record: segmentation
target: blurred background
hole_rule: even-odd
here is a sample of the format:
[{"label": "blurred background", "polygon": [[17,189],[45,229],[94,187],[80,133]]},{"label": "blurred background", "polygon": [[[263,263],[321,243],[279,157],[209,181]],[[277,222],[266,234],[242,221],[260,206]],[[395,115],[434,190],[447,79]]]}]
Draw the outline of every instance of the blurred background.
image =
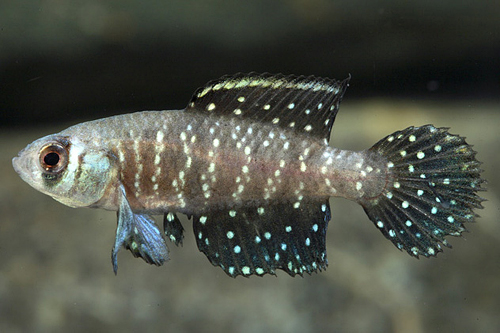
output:
[{"label": "blurred background", "polygon": [[[0,180],[0,332],[111,332],[115,331],[230,332],[497,332],[500,328],[500,180],[498,175],[500,136],[500,3],[492,1],[425,1],[295,0],[268,1],[186,0],[180,1],[18,0],[0,2]],[[432,124],[449,127],[475,145],[489,186],[481,216],[463,237],[449,239],[454,247],[435,258],[417,260],[399,251],[380,234],[356,204],[340,199],[331,199],[333,216],[328,233],[329,270],[311,276],[292,278],[278,270],[278,278],[272,276],[230,279],[197,251],[188,220],[183,219],[187,234],[183,248],[171,247],[171,261],[161,268],[151,267],[124,251],[120,252],[118,277],[112,271],[110,260],[116,225],[116,213],[99,210],[67,208],[30,188],[13,171],[10,160],[30,141],[78,122],[131,111],[184,108],[196,88],[225,74],[250,71],[325,76],[340,79],[353,76],[333,131],[332,146],[354,150],[366,149],[385,135],[412,125]]]}]

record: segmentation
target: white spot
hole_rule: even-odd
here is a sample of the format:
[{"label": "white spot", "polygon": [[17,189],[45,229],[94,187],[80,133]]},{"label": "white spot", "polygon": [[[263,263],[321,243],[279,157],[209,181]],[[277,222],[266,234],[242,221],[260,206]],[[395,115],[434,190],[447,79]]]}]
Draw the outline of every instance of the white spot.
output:
[{"label": "white spot", "polygon": [[384,226],[383,222],[381,221],[377,221],[377,225],[379,228],[383,228]]},{"label": "white spot", "polygon": [[263,143],[263,144],[265,147],[269,146],[269,141],[267,140],[266,139]]},{"label": "white spot", "polygon": [[242,266],[242,272],[243,274],[248,275],[250,274],[250,268],[248,266],[244,266],[243,268]]},{"label": "white spot", "polygon": [[281,249],[284,251],[286,251],[287,247],[286,243],[282,243],[281,245]]},{"label": "white spot", "polygon": [[452,217],[451,215],[447,217],[448,222],[453,223],[454,223],[455,220],[453,216]]},{"label": "white spot", "polygon": [[414,166],[410,164],[408,167],[409,172],[413,173],[414,171]]},{"label": "white spot", "polygon": [[326,212],[327,208],[327,205],[326,204],[322,204],[321,208],[322,212]]},{"label": "white spot", "polygon": [[231,210],[230,209],[229,214],[231,217],[235,217],[236,215],[236,211],[235,210]]},{"label": "white spot", "polygon": [[308,238],[306,238],[305,243],[306,246],[310,246],[310,239]]},{"label": "white spot", "polygon": [[424,193],[424,191],[422,190],[417,190],[417,194],[418,196],[422,196]]},{"label": "white spot", "polygon": [[311,131],[312,130],[312,126],[310,125],[306,125],[304,128],[305,131]]},{"label": "white spot", "polygon": [[362,189],[362,183],[360,182],[356,182],[356,190],[359,191]]},{"label": "white spot", "polygon": [[315,224],[312,226],[312,230],[315,232],[319,231],[318,230],[318,226],[319,225]]},{"label": "white spot", "polygon": [[431,212],[432,214],[436,214],[438,210],[436,207],[432,207]]},{"label": "white spot", "polygon": [[271,237],[271,233],[269,232],[266,232],[265,231],[264,236],[268,241]]},{"label": "white spot", "polygon": [[236,109],[232,112],[236,115],[240,115],[242,112],[242,110],[240,109]]},{"label": "white spot", "polygon": [[407,207],[408,209],[409,205],[408,201],[403,201],[402,203],[402,207],[406,209]]},{"label": "white spot", "polygon": [[289,122],[289,127],[294,127],[295,126],[295,122],[291,122],[290,124]]},{"label": "white spot", "polygon": [[214,130],[215,131],[213,127],[212,126],[209,130],[210,134],[214,134]]},{"label": "white spot", "polygon": [[208,170],[209,173],[213,173],[215,170],[215,163],[211,162],[213,163],[210,163]]},{"label": "white spot", "polygon": [[300,202],[295,202],[293,205],[294,208],[297,209],[300,207]]},{"label": "white spot", "polygon": [[237,254],[241,252],[241,247],[237,245],[234,247],[234,252]]},{"label": "white spot", "polygon": [[259,207],[258,209],[257,207],[257,211],[259,215],[261,215],[265,213],[265,209],[263,207]]},{"label": "white spot", "polygon": [[217,138],[213,140],[213,145],[214,147],[218,147],[220,143],[219,138],[218,140]]},{"label": "white spot", "polygon": [[275,256],[275,261],[279,261],[280,257],[279,253],[276,253]]},{"label": "white spot", "polygon": [[272,121],[273,124],[277,124],[279,122],[279,118],[274,118]]},{"label": "white spot", "polygon": [[417,158],[419,159],[423,159],[425,157],[425,153],[421,151],[417,153]]},{"label": "white spot", "polygon": [[435,250],[433,248],[429,247],[428,249],[428,253],[431,255],[434,255],[435,254]]},{"label": "white spot", "polygon": [[239,96],[237,100],[239,100],[237,101],[241,103],[245,101],[245,97],[243,96],[240,96],[240,98]]},{"label": "white spot", "polygon": [[285,142],[283,147],[286,151],[289,147],[289,142]]},{"label": "white spot", "polygon": [[412,226],[412,222],[409,220],[408,220],[405,222],[406,226],[411,227]]},{"label": "white spot", "polygon": [[274,177],[279,177],[280,175],[280,171],[281,170],[277,169],[274,174],[276,176]]},{"label": "white spot", "polygon": [[292,231],[292,227],[290,226],[286,226],[285,230],[287,231],[285,232],[291,232]]},{"label": "white spot", "polygon": [[448,185],[450,184],[450,179],[449,178],[445,178],[443,181],[443,184]]},{"label": "white spot", "polygon": [[164,133],[162,131],[158,131],[157,134],[156,139],[158,142],[162,142],[164,137]]},{"label": "white spot", "polygon": [[415,135],[410,135],[409,137],[409,141],[412,142],[414,142],[416,139]]},{"label": "white spot", "polygon": [[389,161],[387,164],[388,168],[390,168],[394,167],[394,166],[393,162]]},{"label": "white spot", "polygon": [[263,109],[265,110],[269,110],[271,106],[269,104],[265,104],[267,105],[264,105]]},{"label": "white spot", "polygon": [[255,239],[255,243],[257,243],[257,244],[261,242],[261,238],[258,236],[256,236]]},{"label": "white spot", "polygon": [[232,275],[234,274],[235,267],[231,266],[228,268],[229,273]]},{"label": "white spot", "polygon": [[292,109],[296,106],[295,105],[294,103],[290,103],[288,106],[288,109]]},{"label": "white spot", "polygon": [[247,145],[244,149],[244,153],[247,155],[250,155],[251,153],[251,148],[248,146]]},{"label": "white spot", "polygon": [[307,169],[307,167],[305,163],[303,162],[301,162],[300,169],[301,172],[305,172]]},{"label": "white spot", "polygon": [[394,182],[393,186],[395,187],[393,188],[400,188],[400,183],[398,182]]},{"label": "white spot", "polygon": [[244,165],[242,168],[242,172],[244,173],[248,173],[249,171],[249,170],[248,166]]},{"label": "white spot", "polygon": [[386,196],[388,199],[392,199],[393,195],[392,192],[387,192]]},{"label": "white spot", "polygon": [[263,269],[259,267],[258,266],[255,270],[257,274],[261,275],[264,274],[264,269]]},{"label": "white spot", "polygon": [[392,142],[394,139],[394,135],[393,137],[392,135],[388,137],[387,140],[388,142]]},{"label": "white spot", "polygon": [[207,219],[207,217],[205,216],[201,216],[199,220],[200,223],[204,225],[206,223]]},{"label": "white spot", "polygon": [[392,229],[388,231],[390,232],[389,233],[390,237],[395,237],[395,235],[396,235],[394,230]]},{"label": "white spot", "polygon": [[426,175],[424,174],[420,174],[420,178],[425,179],[426,177]]},{"label": "white spot", "polygon": [[440,152],[442,149],[443,148],[439,145],[436,145],[434,148],[434,149],[436,152]]},{"label": "white spot", "polygon": [[322,108],[323,104],[324,103],[319,103],[317,107],[318,109],[318,110]]},{"label": "white spot", "polygon": [[210,103],[207,108],[209,110],[207,111],[211,111],[214,110],[216,106],[215,105],[214,103]]},{"label": "white spot", "polygon": [[400,151],[400,155],[403,157],[406,156],[406,151],[402,150],[404,151]]}]

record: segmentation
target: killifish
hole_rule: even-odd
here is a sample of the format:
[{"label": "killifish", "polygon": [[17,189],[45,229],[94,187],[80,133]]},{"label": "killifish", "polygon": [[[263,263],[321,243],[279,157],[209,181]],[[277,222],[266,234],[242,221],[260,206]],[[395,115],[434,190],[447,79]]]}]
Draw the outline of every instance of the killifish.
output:
[{"label": "killifish", "polygon": [[[475,152],[463,137],[449,133],[447,128],[438,128],[431,125],[407,128],[389,135],[368,149],[356,152],[329,147],[330,133],[350,78],[340,81],[324,78],[249,73],[222,77],[198,89],[184,110],[136,112],[77,124],[58,133],[46,136],[31,143],[13,159],[13,167],[23,180],[36,189],[71,207],[89,207],[117,211],[118,222],[112,256],[113,270],[117,272],[117,255],[122,246],[148,263],[160,266],[170,258],[166,240],[180,245],[185,233],[177,214],[185,214],[191,219],[198,248],[214,266],[220,266],[230,277],[273,274],[280,269],[292,276],[321,271],[327,267],[326,234],[331,215],[329,197],[344,197],[360,204],[377,229],[398,248],[415,257],[436,256],[447,244],[446,235],[459,236],[465,230],[464,223],[475,220],[474,209],[482,207],[477,191],[484,190],[480,166]],[[163,215],[163,233],[157,225],[152,215]]]}]

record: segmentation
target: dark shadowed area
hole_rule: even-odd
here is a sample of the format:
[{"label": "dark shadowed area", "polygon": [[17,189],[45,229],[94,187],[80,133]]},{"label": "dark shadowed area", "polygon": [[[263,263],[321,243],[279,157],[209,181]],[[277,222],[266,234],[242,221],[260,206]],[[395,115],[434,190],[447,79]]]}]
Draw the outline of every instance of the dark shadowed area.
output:
[{"label": "dark shadowed area", "polygon": [[[297,0],[239,2],[235,1],[76,1],[21,0],[0,3],[0,175],[0,332],[109,332],[120,331],[215,332],[497,332],[500,324],[500,179],[495,171],[500,163],[498,129],[500,122],[500,2],[423,1],[418,2]],[[102,210],[68,208],[28,186],[15,174],[10,160],[31,141],[81,121],[134,111],[184,108],[196,88],[225,74],[250,71],[323,76],[341,79],[353,76],[333,129],[331,145],[352,151],[368,148],[384,136],[408,126],[430,124],[452,128],[449,132],[466,136],[482,160],[488,191],[480,194],[487,199],[476,223],[466,226],[470,232],[460,238],[448,237],[454,249],[447,249],[436,258],[417,260],[398,250],[378,232],[357,204],[341,199],[331,199],[332,216],[327,237],[329,268],[323,273],[293,278],[281,271],[275,276],[230,279],[220,268],[213,267],[197,249],[189,220],[182,220],[187,232],[183,248],[169,243],[172,259],[161,268],[149,266],[126,251],[120,251],[118,276],[113,275],[110,257],[116,226],[116,213]]]}]

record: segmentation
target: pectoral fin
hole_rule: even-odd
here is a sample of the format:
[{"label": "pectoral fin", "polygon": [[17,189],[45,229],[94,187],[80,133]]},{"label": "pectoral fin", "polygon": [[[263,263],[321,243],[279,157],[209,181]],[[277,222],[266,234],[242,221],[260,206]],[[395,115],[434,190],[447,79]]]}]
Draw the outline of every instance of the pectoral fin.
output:
[{"label": "pectoral fin", "polygon": [[140,257],[145,261],[150,264],[161,266],[165,261],[169,260],[168,249],[162,234],[151,216],[144,214],[137,214],[132,211],[126,197],[125,189],[122,184],[120,188],[121,192],[120,197],[120,207],[117,213],[118,219],[118,223],[115,242],[112,252],[112,262],[115,275],[117,272],[117,255],[122,246],[131,251],[134,257]]}]

